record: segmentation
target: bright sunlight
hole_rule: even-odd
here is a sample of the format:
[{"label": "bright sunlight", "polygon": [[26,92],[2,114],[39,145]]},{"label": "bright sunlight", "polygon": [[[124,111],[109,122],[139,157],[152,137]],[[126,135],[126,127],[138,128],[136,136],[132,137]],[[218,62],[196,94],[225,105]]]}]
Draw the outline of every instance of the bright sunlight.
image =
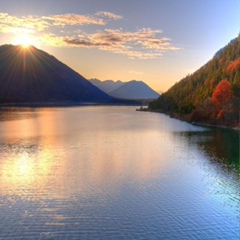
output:
[{"label": "bright sunlight", "polygon": [[22,47],[27,48],[32,45],[34,45],[35,47],[36,44],[34,40],[31,35],[21,34],[20,35],[16,35],[13,40],[13,44],[16,45],[21,45]]}]

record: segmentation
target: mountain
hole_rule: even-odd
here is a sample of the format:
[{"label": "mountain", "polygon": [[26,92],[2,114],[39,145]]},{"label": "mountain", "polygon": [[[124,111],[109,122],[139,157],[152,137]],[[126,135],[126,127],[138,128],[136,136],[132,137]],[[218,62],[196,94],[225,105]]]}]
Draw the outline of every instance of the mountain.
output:
[{"label": "mountain", "polygon": [[98,88],[106,93],[108,93],[118,88],[124,84],[123,82],[119,80],[115,82],[116,81],[110,80],[101,81],[97,79],[90,79],[89,81]]},{"label": "mountain", "polygon": [[149,87],[148,85],[141,81],[132,80],[123,84],[123,85],[116,89],[108,93],[111,96],[115,98],[121,99],[136,100],[143,100],[154,99],[159,97],[159,94]]},{"label": "mountain", "polygon": [[144,82],[140,81],[133,80],[128,82],[123,82],[119,80],[117,81],[109,80],[101,81],[97,79],[90,79],[89,81],[97,87],[109,95],[113,97],[118,99],[135,100],[151,100],[159,97],[159,94],[152,89],[146,84]]},{"label": "mountain", "polygon": [[22,46],[2,45],[0,48],[0,103],[14,103],[53,102],[55,103],[60,102],[99,102],[104,103],[114,100],[109,95],[100,90],[79,74],[47,53],[32,46],[28,48],[23,48]]},{"label": "mountain", "polygon": [[230,127],[240,127],[239,121],[240,101],[240,36],[233,40],[226,46],[217,52],[211,60],[193,74],[187,76],[173,86],[166,92],[161,95],[157,100],[150,102],[148,109],[152,111],[157,111],[164,112],[188,121],[204,124],[219,125]]}]

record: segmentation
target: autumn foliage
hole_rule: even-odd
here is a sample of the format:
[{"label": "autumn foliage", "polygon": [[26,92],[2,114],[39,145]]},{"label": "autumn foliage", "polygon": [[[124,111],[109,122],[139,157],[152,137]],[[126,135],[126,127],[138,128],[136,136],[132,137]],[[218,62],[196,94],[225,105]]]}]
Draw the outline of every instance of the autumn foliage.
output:
[{"label": "autumn foliage", "polygon": [[227,67],[227,72],[229,73],[233,73],[231,72],[237,71],[235,70],[239,67],[237,66],[240,66],[240,58],[236,59],[235,61],[233,61],[230,63],[229,64]]},{"label": "autumn foliage", "polygon": [[219,125],[231,127],[240,127],[239,115],[240,107],[240,36],[233,40],[225,47],[219,50],[212,59],[194,73],[188,75],[180,81],[175,83],[169,90],[164,93],[157,99],[149,103],[149,109],[162,112],[193,122],[214,125]]},{"label": "autumn foliage", "polygon": [[221,105],[225,104],[231,101],[233,97],[233,93],[231,85],[227,80],[222,80],[217,86],[215,90],[212,95],[212,99],[214,103]]},{"label": "autumn foliage", "polygon": [[225,111],[223,109],[218,113],[217,118],[218,120],[223,118],[223,117],[225,113]]}]

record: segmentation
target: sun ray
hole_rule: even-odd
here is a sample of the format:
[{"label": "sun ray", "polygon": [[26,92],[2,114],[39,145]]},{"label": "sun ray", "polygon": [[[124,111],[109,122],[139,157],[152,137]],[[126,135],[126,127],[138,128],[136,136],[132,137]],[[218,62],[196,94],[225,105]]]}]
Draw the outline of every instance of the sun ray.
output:
[{"label": "sun ray", "polygon": [[33,45],[34,47],[36,44],[33,37],[31,35],[23,34],[19,34],[15,36],[13,40],[13,44],[16,45],[20,45],[24,48],[27,48]]}]

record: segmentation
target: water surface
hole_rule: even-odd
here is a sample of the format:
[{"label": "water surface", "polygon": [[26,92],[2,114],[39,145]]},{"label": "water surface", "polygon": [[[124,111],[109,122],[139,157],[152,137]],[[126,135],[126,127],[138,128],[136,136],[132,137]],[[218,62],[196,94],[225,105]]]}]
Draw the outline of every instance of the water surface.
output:
[{"label": "water surface", "polygon": [[194,126],[156,113],[136,112],[134,107],[89,106],[91,107],[24,109],[8,109],[0,112],[0,239],[8,240],[23,239],[151,239],[240,239],[240,204],[239,165],[239,134],[235,131]]}]

